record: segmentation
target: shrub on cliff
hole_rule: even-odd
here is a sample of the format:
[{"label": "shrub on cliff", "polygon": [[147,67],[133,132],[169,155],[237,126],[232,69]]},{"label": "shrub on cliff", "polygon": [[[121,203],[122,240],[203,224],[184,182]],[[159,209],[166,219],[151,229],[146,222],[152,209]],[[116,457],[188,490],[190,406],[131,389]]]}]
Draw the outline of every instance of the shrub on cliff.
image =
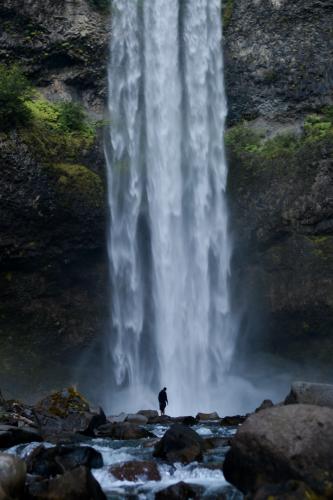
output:
[{"label": "shrub on cliff", "polygon": [[80,104],[74,102],[68,101],[64,101],[58,105],[59,113],[59,122],[60,128],[66,132],[71,131],[81,131],[85,130],[86,126],[86,116],[85,112],[83,108]]},{"label": "shrub on cliff", "polygon": [[28,122],[32,114],[26,104],[33,96],[33,89],[30,83],[23,73],[20,67],[16,65],[8,67],[1,64],[0,67],[0,130],[7,130],[18,125],[24,124]]}]

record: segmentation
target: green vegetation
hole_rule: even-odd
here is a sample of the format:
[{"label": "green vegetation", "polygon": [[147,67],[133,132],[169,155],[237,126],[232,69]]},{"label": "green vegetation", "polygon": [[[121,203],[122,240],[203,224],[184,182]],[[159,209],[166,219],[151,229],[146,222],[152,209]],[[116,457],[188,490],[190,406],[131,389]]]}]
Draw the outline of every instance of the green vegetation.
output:
[{"label": "green vegetation", "polygon": [[281,133],[270,138],[262,131],[252,128],[250,122],[245,121],[229,129],[225,134],[226,149],[230,164],[230,172],[228,180],[228,187],[231,193],[235,193],[241,189],[260,180],[260,187],[266,182],[268,187],[272,182],[286,176],[292,182],[296,179],[301,179],[304,184],[312,182],[317,162],[322,158],[333,153],[333,107],[326,107],[317,113],[307,116],[304,122],[303,130],[296,133]]},{"label": "green vegetation", "polygon": [[234,5],[234,0],[225,0],[224,3],[222,12],[223,20],[223,27],[226,28],[227,28],[230,23],[233,11]]},{"label": "green vegetation", "polygon": [[27,104],[33,95],[33,89],[30,83],[23,73],[20,67],[16,65],[10,67],[0,64],[0,130],[7,130],[16,126],[26,124],[30,119],[31,115]]},{"label": "green vegetation", "polygon": [[290,132],[277,135],[270,139],[266,139],[264,134],[250,128],[247,121],[233,127],[227,131],[225,139],[227,148],[233,153],[237,155],[247,155],[252,156],[254,155],[263,159],[271,159],[293,155],[303,147],[305,146],[324,139],[329,139],[333,141],[333,107],[326,107],[319,113],[307,116],[304,123],[304,129],[303,134],[299,136]]},{"label": "green vegetation", "polygon": [[332,247],[333,237],[329,235],[314,235],[308,236],[308,240],[311,242],[312,248],[312,254],[324,261],[332,261],[333,257]]},{"label": "green vegetation", "polygon": [[265,140],[263,134],[260,133],[251,129],[244,123],[230,129],[226,134],[226,144],[234,153],[239,154],[246,153],[258,155],[268,159],[272,159],[284,154],[289,154],[294,152],[297,148],[298,140],[294,134],[284,134],[278,135],[271,139]]},{"label": "green vegetation", "polygon": [[60,159],[64,161],[75,161],[83,152],[92,146],[95,136],[95,131],[96,127],[94,123],[89,122],[83,109],[79,104],[68,102],[51,103],[40,96],[26,104],[31,114],[31,122],[29,127],[25,128],[21,131],[23,138],[31,150],[37,158],[45,163],[51,163]]},{"label": "green vegetation", "polygon": [[50,176],[56,180],[58,187],[58,191],[65,196],[70,205],[71,203],[72,205],[73,199],[82,200],[97,208],[100,207],[103,202],[103,186],[100,177],[95,173],[83,165],[64,163],[58,163],[49,166],[48,170]]}]

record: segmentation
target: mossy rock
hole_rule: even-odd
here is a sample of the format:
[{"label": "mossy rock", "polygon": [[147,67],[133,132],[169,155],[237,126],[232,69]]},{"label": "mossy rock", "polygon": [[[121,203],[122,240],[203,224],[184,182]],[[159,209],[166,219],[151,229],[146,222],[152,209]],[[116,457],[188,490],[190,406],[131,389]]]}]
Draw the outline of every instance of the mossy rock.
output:
[{"label": "mossy rock", "polygon": [[62,418],[66,418],[69,414],[78,412],[80,413],[89,412],[89,405],[85,398],[73,387],[68,388],[54,393],[40,401],[36,406],[37,411],[46,412],[52,415],[57,416]]},{"label": "mossy rock", "polygon": [[83,165],[64,163],[57,163],[46,167],[48,174],[56,180],[56,188],[62,197],[62,201],[66,205],[70,205],[76,201],[97,208],[103,207],[104,191],[102,181],[98,175]]}]

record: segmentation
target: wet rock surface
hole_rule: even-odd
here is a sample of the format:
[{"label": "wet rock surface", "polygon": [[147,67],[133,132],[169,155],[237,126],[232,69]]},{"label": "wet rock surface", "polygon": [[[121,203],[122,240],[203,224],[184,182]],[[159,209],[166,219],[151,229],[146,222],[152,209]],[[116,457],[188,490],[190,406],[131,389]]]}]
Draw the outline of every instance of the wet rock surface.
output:
[{"label": "wet rock surface", "polygon": [[79,467],[73,470],[65,472],[64,474],[51,479],[32,482],[29,486],[29,494],[31,499],[40,499],[65,500],[69,499],[76,500],[106,500],[106,497],[99,484],[94,478],[89,469],[83,467]]},{"label": "wet rock surface", "polygon": [[145,461],[132,461],[122,464],[113,466],[110,469],[111,474],[120,480],[134,481],[143,480],[145,481],[150,480],[157,481],[161,479],[161,477],[155,462]]},{"label": "wet rock surface", "polygon": [[203,488],[197,485],[190,485],[183,482],[178,483],[158,492],[155,496],[156,500],[169,500],[167,499],[174,500],[179,499],[183,500],[191,498],[196,500],[197,499],[202,498]]},{"label": "wet rock surface", "polygon": [[161,458],[170,462],[178,462],[187,463],[196,460],[202,460],[204,448],[204,444],[203,440],[195,431],[188,427],[180,424],[173,424],[160,441],[155,447],[154,452],[154,457]]},{"label": "wet rock surface", "polygon": [[19,499],[23,498],[26,476],[26,464],[17,457],[6,453],[0,453],[0,497],[2,500]]},{"label": "wet rock surface", "polygon": [[27,473],[45,477],[55,476],[76,468],[80,466],[84,466],[90,469],[92,468],[97,469],[103,467],[103,460],[102,455],[91,447],[85,446],[58,446],[47,448],[41,445],[33,450],[27,460]]},{"label": "wet rock surface", "polygon": [[328,407],[333,408],[333,385],[329,384],[324,384],[304,382],[294,382],[291,387],[291,390],[284,402],[286,404],[308,404],[312,405]]},{"label": "wet rock surface", "polygon": [[34,442],[43,440],[42,437],[36,429],[29,427],[17,427],[1,424],[0,425],[0,448],[8,448],[17,445],[17,444]]},{"label": "wet rock surface", "polygon": [[120,440],[129,440],[147,438],[154,437],[153,434],[142,427],[128,422],[122,423],[106,424],[99,427],[96,432],[96,435],[102,437],[107,437]]},{"label": "wet rock surface", "polygon": [[250,416],[240,428],[231,444],[231,450],[227,453],[223,469],[225,478],[244,492],[254,492],[262,485],[269,483],[280,483],[281,481],[296,480],[304,481],[308,485],[323,494],[326,488],[326,484],[332,482],[333,458],[332,451],[333,409],[310,405],[289,405],[263,410]]}]

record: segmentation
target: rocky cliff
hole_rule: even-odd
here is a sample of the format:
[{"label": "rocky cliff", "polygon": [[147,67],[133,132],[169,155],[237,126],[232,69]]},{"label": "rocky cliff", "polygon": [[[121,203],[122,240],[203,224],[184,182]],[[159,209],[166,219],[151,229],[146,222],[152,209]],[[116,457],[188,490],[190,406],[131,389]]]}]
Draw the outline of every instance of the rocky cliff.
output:
[{"label": "rocky cliff", "polygon": [[57,387],[71,380],[76,383],[73,366],[77,364],[80,355],[94,344],[95,339],[101,336],[107,317],[107,267],[105,263],[105,188],[104,158],[102,142],[103,132],[100,126],[88,131],[69,133],[52,128],[52,103],[65,101],[82,103],[90,120],[96,121],[103,118],[106,92],[106,67],[109,25],[109,15],[97,2],[81,0],[3,0],[0,6],[0,59],[9,65],[19,63],[33,85],[38,98],[34,118],[30,125],[0,134],[0,250],[0,374],[2,387],[8,395],[36,392],[47,387]]},{"label": "rocky cliff", "polygon": [[[239,341],[244,351],[253,350],[279,354],[299,361],[316,356],[323,362],[330,359],[333,349],[333,254],[332,188],[333,150],[333,66],[331,62],[333,47],[333,8],[331,0],[224,0],[224,28],[225,76],[229,107],[227,143],[230,169],[229,187],[234,243],[235,302],[245,311]],[[107,268],[105,260],[105,232],[106,220],[103,142],[103,129],[95,127],[93,133],[63,134],[50,132],[45,123],[45,102],[73,101],[82,103],[91,120],[102,120],[106,94],[106,66],[110,17],[104,0],[2,0],[0,7],[0,58],[9,65],[19,62],[43,101],[34,126],[0,134],[0,375],[11,391],[16,383],[16,394],[77,380],[71,365],[102,335],[107,318]]]},{"label": "rocky cliff", "polygon": [[238,280],[236,296],[247,305],[241,336],[241,344],[244,348],[276,353],[295,361],[330,362],[333,350],[333,178],[333,77],[332,50],[333,3],[329,0],[298,0],[291,2],[284,0],[236,0],[227,2],[227,15],[224,19],[225,31],[226,84],[229,101],[229,129],[227,138],[230,167],[229,185],[235,248],[234,270]]}]

